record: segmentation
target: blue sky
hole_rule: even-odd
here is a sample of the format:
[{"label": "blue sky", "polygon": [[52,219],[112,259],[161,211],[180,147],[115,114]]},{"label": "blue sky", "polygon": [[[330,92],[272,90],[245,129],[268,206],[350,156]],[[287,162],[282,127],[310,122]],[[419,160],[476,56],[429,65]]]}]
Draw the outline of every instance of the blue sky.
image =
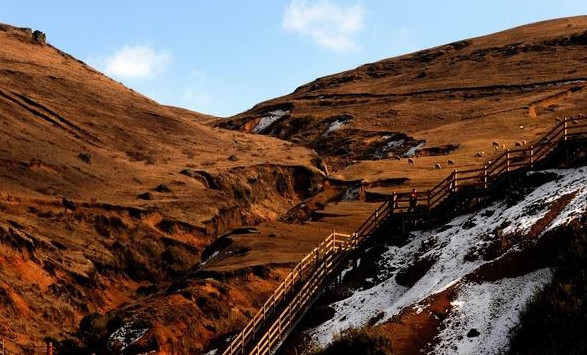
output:
[{"label": "blue sky", "polygon": [[160,102],[220,116],[229,116],[243,111],[262,101],[292,92],[296,87],[322,76],[353,68],[366,63],[462,39],[491,33],[524,24],[552,18],[587,14],[587,0],[479,0],[475,1],[437,0],[303,0],[189,1],[113,0],[91,1],[67,0],[46,1],[36,0],[1,0],[0,5],[0,22],[45,31],[50,43],[84,61],[126,85]]}]

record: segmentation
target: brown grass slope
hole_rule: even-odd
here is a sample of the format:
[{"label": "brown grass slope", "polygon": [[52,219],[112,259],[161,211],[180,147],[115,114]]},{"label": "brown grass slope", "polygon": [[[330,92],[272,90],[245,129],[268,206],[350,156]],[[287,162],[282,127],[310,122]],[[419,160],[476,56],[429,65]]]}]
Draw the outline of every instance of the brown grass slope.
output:
[{"label": "brown grass slope", "polygon": [[[355,69],[321,78],[300,87],[289,95],[258,104],[248,111],[216,124],[242,131],[252,131],[262,118],[279,109],[289,113],[261,132],[314,148],[329,161],[331,170],[337,177],[350,178],[362,177],[374,180],[400,176],[427,183],[424,175],[433,171],[435,162],[445,166],[449,158],[460,168],[483,164],[489,157],[474,158],[477,151],[493,152],[492,141],[497,140],[508,148],[524,140],[531,142],[558,118],[583,111],[586,99],[585,81],[587,77],[587,15],[541,22],[482,37],[465,40],[361,66]],[[421,157],[413,166],[390,157],[408,157],[417,146]],[[328,128],[336,121],[344,124],[337,130],[328,132]]]},{"label": "brown grass slope", "polygon": [[[31,31],[0,25],[0,282],[0,335],[16,343],[38,345],[43,337],[81,341],[91,350],[121,351],[124,344],[107,338],[120,329],[144,335],[125,353],[158,352],[197,353],[216,346],[249,319],[287,272],[287,262],[295,262],[333,229],[350,233],[374,208],[374,204],[355,201],[325,205],[358,178],[372,180],[371,193],[382,193],[407,178],[407,185],[426,186],[446,176],[432,165],[454,159],[457,168],[482,164],[491,157],[493,139],[512,147],[515,141],[532,140],[555,123],[553,119],[583,111],[587,63],[586,16],[545,22],[362,66],[355,70],[316,80],[290,95],[257,105],[250,111],[220,122],[209,116],[160,105],[128,89],[51,46],[34,41]],[[328,159],[333,179],[323,184],[320,160],[312,151],[277,139],[214,128],[212,124],[249,132],[264,117],[279,109],[290,113],[262,132],[311,147]],[[206,252],[221,251],[206,266],[200,265],[203,251],[221,233],[237,226],[279,219],[284,222],[260,224],[257,234],[234,234]],[[413,166],[388,157],[405,155],[418,146],[421,156]],[[63,211],[62,196],[76,202],[76,212]],[[347,123],[326,135],[327,128],[335,121]],[[479,159],[473,156],[480,149],[489,153]],[[304,220],[313,219],[302,224],[290,224],[291,220]]]},{"label": "brown grass slope", "polygon": [[[200,320],[190,327],[199,337],[192,337],[190,348],[194,349],[241,323],[243,311],[262,301],[275,281],[260,280],[255,289],[232,290],[229,280],[218,285],[193,280],[191,296],[169,297],[168,287],[198,267],[202,251],[220,234],[233,227],[274,219],[303,199],[319,190],[323,174],[314,166],[315,152],[269,137],[247,135],[202,125],[212,117],[177,108],[162,106],[110,79],[67,54],[35,38],[30,30],[0,24],[0,336],[17,344],[41,345],[44,336],[61,340],[74,337],[83,316],[96,312],[102,314],[123,305],[154,304],[150,322],[154,339],[167,339],[182,335],[166,331],[168,325],[187,322],[197,316]],[[202,295],[219,293],[233,305],[234,315],[223,322],[213,321],[217,314],[201,314],[213,301],[199,300]],[[75,211],[65,211],[60,201],[64,197],[76,203]],[[189,303],[188,312],[165,317],[183,303]]]}]

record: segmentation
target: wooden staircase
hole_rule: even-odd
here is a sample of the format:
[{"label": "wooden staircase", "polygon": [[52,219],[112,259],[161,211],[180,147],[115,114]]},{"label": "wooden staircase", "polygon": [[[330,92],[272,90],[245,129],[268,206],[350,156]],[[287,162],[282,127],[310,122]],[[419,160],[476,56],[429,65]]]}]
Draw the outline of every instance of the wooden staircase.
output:
[{"label": "wooden staircase", "polygon": [[453,171],[449,176],[434,187],[418,196],[416,209],[410,209],[409,193],[392,193],[362,224],[353,234],[347,235],[334,232],[303,258],[290,273],[241,332],[235,336],[221,354],[271,354],[275,352],[307,311],[323,291],[348,264],[349,259],[379,233],[395,229],[403,231],[415,222],[431,224],[455,215],[462,211],[465,207],[470,208],[472,202],[486,200],[496,191],[511,183],[513,177],[531,170],[539,170],[560,162],[567,167],[574,158],[585,158],[585,146],[587,142],[587,118],[581,117],[566,118],[549,132],[536,144],[506,151],[494,160],[481,168],[462,171]]}]

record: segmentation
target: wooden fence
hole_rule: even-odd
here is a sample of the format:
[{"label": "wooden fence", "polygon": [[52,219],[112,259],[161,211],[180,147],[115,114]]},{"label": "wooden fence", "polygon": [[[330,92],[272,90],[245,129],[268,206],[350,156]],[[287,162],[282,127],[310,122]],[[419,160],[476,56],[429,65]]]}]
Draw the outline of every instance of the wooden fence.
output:
[{"label": "wooden fence", "polygon": [[313,302],[340,271],[352,252],[364,244],[390,217],[403,214],[430,213],[449,197],[467,189],[487,190],[507,173],[523,168],[533,169],[539,162],[543,160],[563,142],[579,137],[585,138],[587,134],[587,118],[582,116],[574,118],[566,118],[535,144],[506,151],[491,162],[481,168],[461,171],[454,170],[448,177],[424,193],[417,196],[417,208],[410,207],[409,193],[394,193],[371,214],[352,235],[347,235],[334,232],[330,235],[300,261],[240,333],[234,337],[222,354],[270,354],[276,350]]},{"label": "wooden fence", "polygon": [[561,142],[587,135],[587,118],[586,117],[566,118],[545,135],[535,144],[520,147],[512,150],[508,149],[488,164],[481,168],[466,170],[455,170],[445,179],[431,189],[418,193],[416,201],[416,208],[410,207],[410,193],[397,193],[393,192],[390,196],[390,207],[393,213],[403,213],[423,211],[428,212],[432,210],[451,195],[464,189],[471,189],[486,190],[506,173],[523,168],[534,169],[535,165],[555,149]]}]

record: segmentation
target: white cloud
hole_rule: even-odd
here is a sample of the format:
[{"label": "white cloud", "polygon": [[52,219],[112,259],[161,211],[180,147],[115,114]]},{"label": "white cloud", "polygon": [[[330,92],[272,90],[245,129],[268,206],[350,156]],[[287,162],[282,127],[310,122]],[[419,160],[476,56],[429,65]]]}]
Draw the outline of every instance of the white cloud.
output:
[{"label": "white cloud", "polygon": [[350,6],[339,5],[334,3],[329,0],[321,0],[311,3],[305,0],[292,0],[285,10],[282,26],[287,31],[299,34],[306,37],[309,37],[319,45],[326,48],[337,51],[346,51],[359,48],[353,39],[354,35],[362,29],[365,10],[361,4],[357,4]]},{"label": "white cloud", "polygon": [[181,91],[181,95],[179,98],[179,105],[185,108],[191,109],[200,112],[206,112],[210,110],[213,101],[212,98],[208,92],[208,78],[205,72],[197,70],[191,70],[186,78],[188,81]]},{"label": "white cloud", "polygon": [[414,38],[412,31],[406,28],[401,28],[398,33],[393,36],[393,42],[391,45],[391,53],[394,55],[400,55],[414,52],[419,49],[417,42]]},{"label": "white cloud", "polygon": [[212,102],[212,98],[204,91],[200,88],[196,87],[185,87],[182,94],[181,101],[182,107],[188,108],[200,112],[205,112],[210,109],[210,106]]},{"label": "white cloud", "polygon": [[170,52],[166,50],[156,50],[150,45],[135,45],[133,46],[125,46],[110,56],[102,60],[103,67],[106,74],[123,79],[136,79],[152,77],[165,70],[167,66],[171,61],[172,56]]}]

